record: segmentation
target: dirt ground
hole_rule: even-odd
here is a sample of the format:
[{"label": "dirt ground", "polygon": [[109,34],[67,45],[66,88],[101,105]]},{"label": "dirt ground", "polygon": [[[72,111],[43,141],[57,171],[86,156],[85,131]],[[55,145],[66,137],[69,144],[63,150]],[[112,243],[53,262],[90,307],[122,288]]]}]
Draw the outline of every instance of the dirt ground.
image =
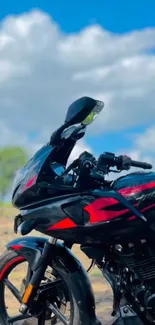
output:
[{"label": "dirt ground", "polygon": [[[110,287],[103,277],[100,271],[96,267],[90,272],[89,276],[93,287],[96,303],[96,310],[97,314],[102,321],[103,325],[108,323],[111,322],[111,317],[112,295],[111,289]],[[1,211],[0,234],[0,254],[5,250],[5,244],[14,238],[19,237],[13,233],[13,224],[14,216],[17,212],[15,210],[9,207],[5,208]],[[86,269],[89,266],[91,261],[82,253],[77,244],[72,248],[75,254],[80,260]],[[7,290],[7,296],[9,309],[13,315],[16,308],[17,301],[12,297]],[[19,278],[21,279],[22,273],[24,275],[24,267],[20,266],[22,268],[13,273],[13,281],[17,288],[19,285]],[[32,231],[31,235],[40,236],[40,234]]]}]

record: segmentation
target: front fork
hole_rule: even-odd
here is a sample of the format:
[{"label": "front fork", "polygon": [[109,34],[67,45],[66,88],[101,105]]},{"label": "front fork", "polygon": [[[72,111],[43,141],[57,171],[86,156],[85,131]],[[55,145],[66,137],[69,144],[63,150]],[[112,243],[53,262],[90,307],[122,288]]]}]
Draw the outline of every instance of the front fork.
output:
[{"label": "front fork", "polygon": [[52,248],[56,241],[55,239],[51,239],[45,243],[43,251],[41,257],[40,256],[36,262],[36,265],[31,278],[30,281],[27,286],[24,294],[22,298],[22,303],[21,303],[19,311],[24,314],[25,313],[31,308],[33,300],[36,294],[41,281],[43,279],[47,266],[48,266],[51,255]]}]

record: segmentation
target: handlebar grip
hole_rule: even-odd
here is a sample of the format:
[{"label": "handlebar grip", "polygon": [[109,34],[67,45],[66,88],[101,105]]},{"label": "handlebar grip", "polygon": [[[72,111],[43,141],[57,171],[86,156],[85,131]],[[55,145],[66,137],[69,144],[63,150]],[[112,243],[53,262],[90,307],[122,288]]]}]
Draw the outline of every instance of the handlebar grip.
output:
[{"label": "handlebar grip", "polygon": [[131,160],[131,164],[129,164],[133,167],[138,167],[144,169],[152,169],[153,166],[152,165],[148,163],[142,162]]}]

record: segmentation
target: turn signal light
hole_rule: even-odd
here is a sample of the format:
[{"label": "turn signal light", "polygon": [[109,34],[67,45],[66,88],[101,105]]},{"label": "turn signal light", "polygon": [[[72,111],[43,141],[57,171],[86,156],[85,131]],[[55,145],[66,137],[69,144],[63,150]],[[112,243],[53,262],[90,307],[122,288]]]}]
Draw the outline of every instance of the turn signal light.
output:
[{"label": "turn signal light", "polygon": [[27,304],[32,292],[34,287],[33,287],[32,283],[31,285],[30,283],[26,289],[25,293],[22,300],[22,303]]}]

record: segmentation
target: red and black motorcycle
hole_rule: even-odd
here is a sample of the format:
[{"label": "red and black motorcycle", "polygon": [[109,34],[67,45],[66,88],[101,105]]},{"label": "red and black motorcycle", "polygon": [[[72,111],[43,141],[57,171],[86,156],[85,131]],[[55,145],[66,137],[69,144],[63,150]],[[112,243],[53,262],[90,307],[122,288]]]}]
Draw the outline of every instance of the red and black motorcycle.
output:
[{"label": "red and black motorcycle", "polygon": [[[125,170],[129,170],[131,166],[147,169],[153,168],[150,164],[131,160],[127,155],[117,157],[111,153],[102,153],[96,161],[93,155],[87,152],[82,153],[70,166],[66,167],[68,159],[78,139],[84,136],[87,125],[91,123],[104,106],[103,102],[87,97],[83,97],[74,102],[68,109],[65,122],[51,137],[50,142],[39,150],[17,174],[14,182],[12,198],[13,205],[20,210],[20,214],[15,218],[14,230],[22,235],[28,235],[34,229],[50,237],[27,237],[16,239],[7,244],[7,250],[0,259],[0,323],[5,325],[16,324],[20,321],[27,319],[27,324],[31,324],[30,319],[34,319],[38,325],[49,324],[82,325],[99,325],[100,321],[96,318],[94,297],[90,282],[86,271],[71,251],[72,246],[76,243],[80,244],[81,249],[99,268],[113,289],[113,316],[118,315],[115,325],[138,325],[154,323],[155,319],[155,172],[135,172],[119,178],[114,181],[107,181],[105,176],[111,171],[118,172]],[[28,269],[22,290],[18,290],[9,279],[9,275],[16,266],[26,260],[28,264]],[[9,316],[5,301],[5,290],[6,286],[12,292],[20,304],[19,315]],[[68,304],[70,310],[65,314]],[[47,269],[51,276],[47,277]]]}]

